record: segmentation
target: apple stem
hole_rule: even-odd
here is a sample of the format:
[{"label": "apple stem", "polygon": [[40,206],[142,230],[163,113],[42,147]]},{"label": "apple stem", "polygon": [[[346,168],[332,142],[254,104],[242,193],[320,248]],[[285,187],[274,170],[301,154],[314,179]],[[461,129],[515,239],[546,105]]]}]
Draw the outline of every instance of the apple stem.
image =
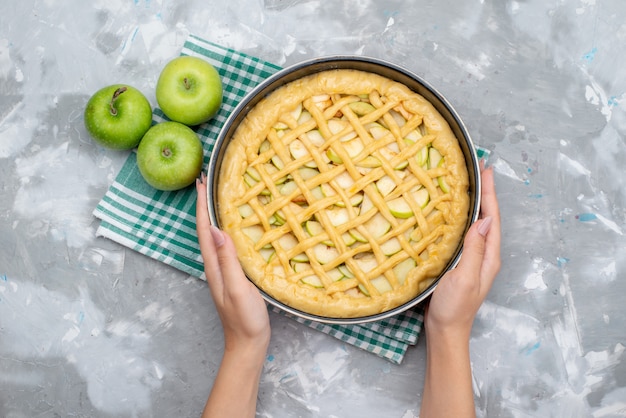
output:
[{"label": "apple stem", "polygon": [[117,110],[114,105],[115,102],[118,97],[127,90],[127,86],[122,86],[115,90],[115,91],[110,102],[110,112],[113,116],[117,115]]},{"label": "apple stem", "polygon": [[171,148],[164,148],[162,151],[163,158],[164,157],[169,157],[173,154],[172,153],[170,149]]},{"label": "apple stem", "polygon": [[189,90],[191,88],[191,84],[186,76],[183,81],[184,85],[186,90]]}]

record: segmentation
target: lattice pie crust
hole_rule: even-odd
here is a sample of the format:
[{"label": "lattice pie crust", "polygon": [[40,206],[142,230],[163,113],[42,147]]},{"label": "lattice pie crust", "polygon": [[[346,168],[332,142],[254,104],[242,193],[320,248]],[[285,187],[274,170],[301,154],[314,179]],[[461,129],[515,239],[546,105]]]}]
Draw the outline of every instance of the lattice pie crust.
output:
[{"label": "lattice pie crust", "polygon": [[250,279],[272,297],[294,308],[311,314],[336,318],[353,318],[385,312],[413,299],[438,277],[455,252],[466,227],[469,205],[467,167],[457,140],[444,119],[429,102],[403,85],[375,74],[353,70],[329,70],[300,79],[277,89],[253,108],[235,133],[225,152],[218,179],[218,213],[221,225],[234,239],[242,265]]}]

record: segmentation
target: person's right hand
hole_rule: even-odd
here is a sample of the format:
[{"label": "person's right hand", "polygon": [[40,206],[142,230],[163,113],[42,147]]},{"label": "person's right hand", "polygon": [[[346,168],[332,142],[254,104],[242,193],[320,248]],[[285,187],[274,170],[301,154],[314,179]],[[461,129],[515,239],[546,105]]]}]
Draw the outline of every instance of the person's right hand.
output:
[{"label": "person's right hand", "polygon": [[468,340],[476,313],[487,295],[500,268],[500,217],[494,182],[493,168],[482,170],[481,177],[482,189],[480,219],[470,228],[465,238],[463,252],[458,266],[442,277],[433,293],[427,309],[425,324],[427,335],[433,333],[441,333],[458,337]]},{"label": "person's right hand", "polygon": [[425,324],[427,351],[427,360],[426,373],[420,416],[426,418],[449,417],[475,417],[475,409],[472,388],[472,377],[469,347],[469,340],[475,316],[491,287],[500,267],[500,219],[492,168],[481,172],[482,185],[481,208],[480,219],[469,228],[464,241],[464,247],[460,262],[456,268],[446,273],[440,280],[431,298],[426,310]]}]

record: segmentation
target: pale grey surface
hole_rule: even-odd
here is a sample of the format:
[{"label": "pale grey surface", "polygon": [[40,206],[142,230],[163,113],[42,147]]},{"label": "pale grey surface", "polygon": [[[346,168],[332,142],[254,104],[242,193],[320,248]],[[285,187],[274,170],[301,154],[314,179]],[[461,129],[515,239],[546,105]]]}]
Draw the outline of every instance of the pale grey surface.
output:
[{"label": "pale grey surface", "polygon": [[[622,0],[498,1],[313,1],[249,0],[243,1],[99,0],[93,1],[3,0],[0,10],[0,415],[6,417],[58,416],[141,417],[199,416],[215,374],[222,344],[220,324],[205,284],[95,235],[96,221],[91,213],[127,156],[92,144],[82,124],[82,110],[90,94],[104,85],[125,81],[141,89],[155,106],[154,87],[163,63],[177,55],[188,33],[285,65],[330,53],[371,55],[405,66],[431,82],[456,106],[477,144],[492,150],[503,219],[503,269],[477,320],[472,338],[472,358],[479,417],[626,417],[625,305],[626,149],[625,75],[626,57],[626,8]],[[273,336],[261,385],[258,416],[266,417],[415,417],[419,413],[425,356],[423,338],[400,367],[272,314]]]}]

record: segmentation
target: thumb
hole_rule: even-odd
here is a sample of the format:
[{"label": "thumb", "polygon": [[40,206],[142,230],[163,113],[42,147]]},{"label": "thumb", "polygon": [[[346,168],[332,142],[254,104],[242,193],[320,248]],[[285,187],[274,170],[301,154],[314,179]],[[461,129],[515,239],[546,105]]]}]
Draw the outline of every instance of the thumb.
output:
[{"label": "thumb", "polygon": [[485,252],[485,238],[491,226],[492,221],[492,217],[487,217],[475,223],[472,226],[468,231],[465,238],[463,252],[459,264],[459,268],[468,273],[470,272],[474,273],[478,276],[480,272]]}]

